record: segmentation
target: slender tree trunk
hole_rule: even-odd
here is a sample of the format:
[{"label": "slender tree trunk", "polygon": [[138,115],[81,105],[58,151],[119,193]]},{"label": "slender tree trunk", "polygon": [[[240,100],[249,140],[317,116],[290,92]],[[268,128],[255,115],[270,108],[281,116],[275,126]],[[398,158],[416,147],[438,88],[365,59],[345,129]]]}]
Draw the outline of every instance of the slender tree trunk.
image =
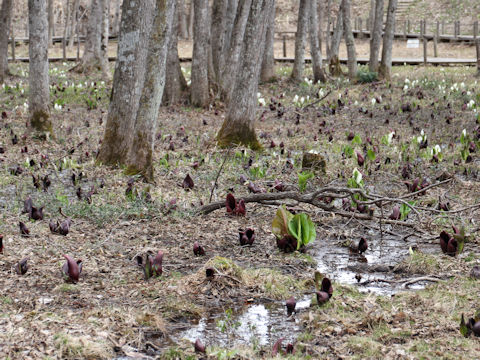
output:
[{"label": "slender tree trunk", "polygon": [[152,26],[155,6],[155,0],[145,0],[140,7],[137,0],[124,0],[120,25],[117,56],[110,102],[106,126],[102,143],[97,159],[101,163],[108,165],[122,165],[126,163],[128,151],[132,143],[135,121],[145,77],[146,61],[148,48],[144,45],[148,42]]},{"label": "slender tree trunk", "polygon": [[[238,4],[238,0],[228,0],[227,15],[226,13],[227,20],[225,40],[224,51],[224,58],[226,59],[228,53],[230,48],[232,35]],[[223,70],[222,68],[221,71]]]},{"label": "slender tree trunk", "polygon": [[92,0],[90,14],[88,20],[87,32],[83,56],[81,62],[72,70],[82,73],[87,73],[93,70],[102,70],[103,76],[109,77],[108,68],[108,60],[105,49],[102,50],[102,44],[104,47],[104,41],[105,37],[104,30],[104,17],[106,10],[106,0]]},{"label": "slender tree trunk", "polygon": [[331,41],[330,51],[329,58],[328,56],[329,61],[334,57],[338,58],[340,43],[343,36],[344,29],[343,22],[343,11],[342,6],[343,2],[342,2],[339,7],[336,25],[333,34]]},{"label": "slender tree trunk", "polygon": [[327,0],[327,5],[326,12],[327,16],[326,33],[325,39],[326,47],[326,53],[327,59],[330,59],[331,54],[330,45],[330,41],[331,35],[330,31],[331,23],[331,0]]},{"label": "slender tree trunk", "polygon": [[342,0],[343,4],[342,8],[343,12],[344,33],[347,50],[348,58],[347,63],[348,67],[348,71],[350,80],[355,80],[357,73],[357,65],[355,45],[353,33],[351,23],[351,11],[350,0]]},{"label": "slender tree trunk", "polygon": [[295,41],[295,56],[293,68],[291,78],[296,81],[300,81],[303,80],[304,71],[305,63],[305,48],[307,32],[308,24],[308,13],[309,9],[308,2],[310,0],[300,0],[298,15],[297,25],[297,29]]},{"label": "slender tree trunk", "polygon": [[308,0],[310,5],[309,14],[310,16],[309,21],[309,25],[310,49],[312,61],[312,66],[314,78],[314,83],[326,81],[326,77],[322,67],[322,56],[319,43],[318,24],[317,13],[317,0]]},{"label": "slender tree trunk", "polygon": [[5,76],[9,73],[8,66],[8,41],[10,34],[10,26],[12,11],[12,0],[2,0],[2,6],[0,10],[0,84],[4,82]]},{"label": "slender tree trunk", "polygon": [[193,35],[194,31],[193,32],[194,24],[194,0],[190,0],[189,12],[188,23],[188,27],[189,39],[193,39]]},{"label": "slender tree trunk", "polygon": [[376,0],[370,0],[369,16],[368,21],[368,29],[370,32],[370,39],[372,38],[374,26],[375,16],[375,12]]},{"label": "slender tree trunk", "polygon": [[375,9],[375,16],[373,29],[372,36],[370,42],[370,52],[369,69],[372,73],[378,71],[380,46],[382,38],[383,19],[384,13],[384,0],[376,0]]},{"label": "slender tree trunk", "polygon": [[188,32],[187,15],[185,7],[185,0],[179,0],[177,5],[179,33],[181,38],[186,40],[189,36]]},{"label": "slender tree trunk", "polygon": [[48,39],[49,43],[53,43],[53,39],[54,19],[54,13],[53,15],[54,7],[53,0],[48,0],[48,4],[47,8],[48,14]]},{"label": "slender tree trunk", "polygon": [[52,126],[48,107],[49,101],[48,47],[48,28],[47,5],[46,0],[28,0],[29,21],[29,97],[30,124],[36,131],[52,133]]},{"label": "slender tree trunk", "polygon": [[63,31],[63,36],[64,42],[68,42],[68,39],[71,33],[70,29],[71,23],[71,11],[70,0],[66,0],[65,7],[64,6],[65,18],[65,23]]},{"label": "slender tree trunk", "polygon": [[254,128],[257,105],[257,93],[259,76],[263,51],[265,47],[266,27],[268,17],[273,8],[273,0],[254,0],[251,5],[248,19],[245,31],[243,61],[241,68],[238,72],[233,92],[233,97],[236,101],[228,103],[228,110],[226,118],[222,126],[217,135],[217,139],[218,145],[224,147],[242,144],[255,149],[261,148],[256,136]]},{"label": "slender tree trunk", "polygon": [[209,103],[209,80],[208,76],[210,39],[210,31],[208,11],[208,0],[193,0],[194,6],[194,36],[192,62],[191,73],[191,104],[198,107],[207,107]]},{"label": "slender tree trunk", "polygon": [[114,34],[118,35],[120,30],[119,31],[121,15],[121,10],[122,0],[118,0],[116,1],[115,12],[114,23],[112,28]]},{"label": "slender tree trunk", "polygon": [[[101,44],[101,58],[106,62],[105,66],[107,71],[109,71],[108,60],[108,49],[109,31],[110,9],[110,0],[104,0],[105,2],[102,14],[102,21]],[[108,78],[110,75],[108,72]]]},{"label": "slender tree trunk", "polygon": [[261,82],[266,82],[274,80],[276,77],[275,69],[274,48],[275,22],[275,0],[273,9],[268,16],[267,30],[266,34],[265,47],[262,63],[260,78]]},{"label": "slender tree trunk", "polygon": [[71,28],[71,34],[68,45],[69,49],[73,48],[76,30],[76,28],[78,25],[78,19],[79,13],[78,15],[79,7],[79,0],[74,0],[73,5],[72,13]]},{"label": "slender tree trunk", "polygon": [[225,52],[224,49],[225,43],[227,14],[228,0],[213,0],[211,19],[211,42],[213,67],[213,71],[216,76],[215,81],[219,84],[221,74],[220,69],[222,69],[224,65],[224,56]]},{"label": "slender tree trunk", "polygon": [[387,14],[387,18],[384,37],[383,41],[382,54],[382,58],[379,70],[380,77],[388,80],[390,79],[392,64],[392,51],[393,41],[395,29],[395,17],[397,6],[397,0],[389,0]]},{"label": "slender tree trunk", "polygon": [[323,52],[322,48],[324,41],[324,32],[323,27],[325,14],[324,13],[324,0],[318,0],[319,2],[317,5],[317,12],[318,32],[319,42],[320,52]]},{"label": "slender tree trunk", "polygon": [[221,78],[221,91],[222,97],[228,105],[233,92],[233,88],[232,84],[234,84],[237,73],[241,64],[240,59],[244,42],[244,38],[245,30],[252,2],[252,0],[239,0],[235,22],[233,28],[227,60],[226,64],[225,64]]},{"label": "slender tree trunk", "polygon": [[[179,102],[181,99],[183,91],[187,89],[187,84],[181,69],[178,51],[178,35],[179,29],[177,25],[179,20],[181,20],[179,16],[174,15],[171,34],[168,44],[168,51],[166,63],[166,77],[162,103],[165,105],[171,105]],[[177,7],[175,11],[182,11],[182,7]]]},{"label": "slender tree trunk", "polygon": [[175,0],[156,0],[156,7],[155,18],[149,42],[149,47],[146,68],[146,76],[140,102],[135,124],[133,143],[128,156],[127,169],[127,174],[136,174],[140,173],[146,180],[151,182],[154,180],[153,173],[153,157],[154,143],[157,125],[157,120],[165,83],[166,65],[166,61],[168,49],[168,40],[170,36],[172,21],[174,15],[175,5]]}]

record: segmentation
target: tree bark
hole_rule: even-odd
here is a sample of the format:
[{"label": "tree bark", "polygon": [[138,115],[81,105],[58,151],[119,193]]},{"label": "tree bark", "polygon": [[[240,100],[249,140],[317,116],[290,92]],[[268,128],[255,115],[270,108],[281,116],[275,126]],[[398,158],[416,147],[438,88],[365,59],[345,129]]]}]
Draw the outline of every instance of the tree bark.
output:
[{"label": "tree bark", "polygon": [[188,19],[188,27],[189,39],[193,39],[193,35],[194,13],[194,0],[190,0],[189,12]]},{"label": "tree bark", "polygon": [[308,13],[309,9],[308,2],[310,0],[300,0],[299,8],[298,12],[297,29],[295,41],[295,56],[293,68],[292,72],[291,77],[294,81],[299,81],[303,80],[304,71],[305,63],[305,48],[307,32],[308,24]]},{"label": "tree bark", "polygon": [[373,25],[373,30],[370,42],[370,49],[369,70],[372,72],[377,72],[379,64],[379,56],[380,48],[382,37],[383,19],[384,13],[384,0],[376,0],[375,9],[375,17]]},{"label": "tree bark", "polygon": [[117,0],[116,4],[115,9],[114,23],[112,27],[113,33],[118,35],[120,30],[119,31],[121,15],[121,10],[122,0]]},{"label": "tree bark", "polygon": [[324,9],[324,0],[318,0],[319,2],[317,5],[317,14],[318,30],[319,44],[320,52],[323,52],[322,45],[323,47],[324,39],[324,29],[323,31],[324,25],[324,16],[325,18]]},{"label": "tree bark", "polygon": [[79,0],[74,0],[72,12],[71,29],[71,35],[69,41],[68,47],[71,49],[73,48],[76,30],[76,27],[79,26],[78,23]]},{"label": "tree bark", "polygon": [[380,77],[389,80],[391,75],[392,61],[392,50],[393,42],[395,27],[395,17],[397,6],[397,0],[389,0],[387,14],[387,18],[384,37],[383,41],[382,54],[382,58],[379,70]]},{"label": "tree bark", "polygon": [[311,53],[313,74],[314,78],[314,83],[326,81],[326,77],[322,67],[322,56],[319,41],[317,11],[317,0],[308,0],[310,5],[309,14],[310,16],[309,23],[310,51]]},{"label": "tree bark", "polygon": [[104,17],[107,7],[106,0],[92,0],[90,14],[88,19],[87,32],[83,56],[81,62],[72,69],[75,71],[81,73],[87,73],[93,70],[102,70],[103,76],[109,77],[108,68],[108,60],[105,49],[102,50],[102,45],[104,46],[105,33],[104,32],[105,26]]},{"label": "tree bark", "polygon": [[157,120],[165,83],[166,65],[166,61],[168,49],[168,40],[170,36],[172,21],[175,9],[175,0],[156,0],[156,9],[154,23],[150,37],[146,68],[146,76],[140,102],[135,124],[133,143],[128,156],[127,166],[127,174],[140,174],[149,182],[153,182],[153,155],[155,135],[157,126]]},{"label": "tree bark", "polygon": [[339,7],[337,19],[336,26],[334,30],[333,35],[331,40],[330,53],[328,57],[329,61],[334,57],[338,58],[340,43],[343,36],[344,29],[343,22],[343,12],[342,8],[343,6],[343,2],[342,2]]},{"label": "tree bark", "polygon": [[224,59],[225,51],[224,51],[227,21],[227,16],[226,18],[228,4],[228,0],[213,0],[211,19],[211,38],[212,58],[213,72],[215,76],[214,80],[218,83],[220,82],[221,70],[224,65]]},{"label": "tree bark", "polygon": [[185,6],[185,0],[178,0],[178,2],[176,8],[177,15],[176,16],[178,17],[176,22],[177,24],[178,29],[178,33],[177,37],[179,36],[183,39],[187,39],[189,36],[188,31],[188,27],[187,14]]},{"label": "tree bark", "polygon": [[71,11],[70,0],[66,0],[64,9],[65,15],[65,23],[63,31],[63,36],[64,42],[68,42],[68,39],[71,33],[70,29],[71,23]]},{"label": "tree bark", "polygon": [[191,72],[191,102],[193,106],[202,107],[207,107],[209,103],[209,80],[208,75],[209,59],[210,37],[210,31],[208,11],[208,0],[193,0],[194,6],[194,31],[193,50]]},{"label": "tree bark", "polygon": [[[170,105],[178,103],[181,100],[183,91],[187,90],[187,84],[181,69],[178,52],[178,33],[180,29],[178,27],[178,21],[181,21],[180,16],[174,15],[171,34],[168,44],[168,51],[166,63],[166,77],[162,103],[165,105]],[[182,7],[177,7],[176,11],[182,11]]]},{"label": "tree bark", "polygon": [[[227,56],[230,48],[232,38],[232,34],[236,16],[238,5],[238,0],[228,0],[228,4],[226,18],[227,16],[226,29],[225,41],[224,52],[224,58],[226,59]],[[223,71],[223,69],[220,70]]]},{"label": "tree bark", "polygon": [[12,13],[12,0],[2,0],[2,6],[0,10],[0,83],[3,83],[6,75],[9,73],[8,66],[8,41],[10,34],[10,25]]},{"label": "tree bark", "polygon": [[262,57],[265,46],[266,28],[267,19],[271,11],[273,11],[273,0],[254,0],[251,5],[247,23],[245,30],[243,61],[241,68],[238,72],[233,92],[233,97],[236,101],[228,103],[228,110],[226,118],[222,126],[217,135],[217,142],[219,146],[224,147],[233,146],[241,144],[256,149],[261,148],[255,133],[254,129],[257,104],[257,97],[258,83]]},{"label": "tree bark", "polygon": [[273,9],[269,15],[267,21],[268,21],[267,25],[265,45],[260,76],[260,80],[263,82],[268,82],[274,80],[276,77],[275,69],[274,48],[275,22],[275,0]]},{"label": "tree bark", "polygon": [[355,80],[357,73],[357,65],[355,45],[350,16],[351,12],[350,0],[342,0],[343,6],[342,5],[343,15],[344,33],[347,50],[348,58],[347,62],[348,68],[349,77],[351,81]]},{"label": "tree bark", "polygon": [[330,52],[331,54],[330,45],[330,41],[331,35],[330,31],[331,21],[331,0],[327,0],[327,5],[326,12],[327,16],[326,33],[325,39],[326,47],[326,53],[327,59],[330,59]]},{"label": "tree bark", "polygon": [[233,27],[229,50],[226,63],[222,71],[221,82],[221,95],[224,100],[228,104],[231,98],[233,91],[233,86],[240,64],[240,57],[242,52],[245,30],[249,15],[252,0],[239,0],[235,22]]},{"label": "tree bark", "polygon": [[54,13],[53,15],[54,7],[53,0],[48,0],[47,13],[48,11],[48,39],[49,43],[54,43],[52,42],[53,38],[54,18]]},{"label": "tree bark", "polygon": [[376,0],[370,0],[369,16],[368,21],[368,29],[370,33],[370,38],[372,38],[373,30],[374,26],[375,14],[375,6]]},{"label": "tree bark", "polygon": [[47,5],[46,0],[28,0],[29,20],[29,96],[30,126],[40,132],[48,132],[52,134],[52,126],[48,107],[49,101],[48,47],[48,28]]},{"label": "tree bark", "polygon": [[122,165],[126,164],[127,154],[133,140],[134,126],[145,77],[146,60],[148,48],[144,46],[148,41],[153,21],[153,16],[155,7],[154,0],[146,0],[140,6],[137,0],[124,0],[119,32],[118,53],[115,69],[111,96],[106,126],[102,143],[97,159],[101,163],[108,165]]}]

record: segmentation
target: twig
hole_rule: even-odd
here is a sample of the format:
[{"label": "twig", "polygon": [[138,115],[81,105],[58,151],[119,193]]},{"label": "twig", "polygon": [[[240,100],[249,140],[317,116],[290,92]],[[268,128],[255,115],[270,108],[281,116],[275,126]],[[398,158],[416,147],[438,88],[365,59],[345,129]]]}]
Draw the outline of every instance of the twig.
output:
[{"label": "twig", "polygon": [[316,104],[320,102],[330,95],[332,92],[332,90],[328,91],[326,95],[325,95],[321,98],[313,102],[302,107],[302,109],[305,109]]},{"label": "twig", "polygon": [[220,175],[226,161],[230,152],[230,148],[229,148],[226,153],[224,159],[218,172],[217,173],[214,184],[212,188],[209,200],[209,203],[211,203],[213,195],[214,189],[216,188],[218,179]]}]

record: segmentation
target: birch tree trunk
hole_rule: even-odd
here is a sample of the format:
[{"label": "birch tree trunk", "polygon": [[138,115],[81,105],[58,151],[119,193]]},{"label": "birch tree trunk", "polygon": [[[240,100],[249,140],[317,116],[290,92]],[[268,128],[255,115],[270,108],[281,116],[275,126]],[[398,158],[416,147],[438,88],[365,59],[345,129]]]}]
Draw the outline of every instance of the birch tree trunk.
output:
[{"label": "birch tree trunk", "polygon": [[379,72],[380,77],[385,79],[390,80],[392,64],[392,50],[393,42],[395,27],[395,18],[397,6],[397,0],[389,0],[387,14],[387,18],[385,30],[385,34],[383,39],[382,56]]},{"label": "birch tree trunk", "polygon": [[140,6],[137,0],[124,0],[119,32],[118,53],[115,69],[111,96],[106,126],[103,139],[97,159],[101,163],[108,165],[125,165],[127,158],[128,150],[132,143],[135,122],[145,77],[146,59],[148,50],[146,46],[152,26],[155,6],[154,0],[145,0]]},{"label": "birch tree trunk", "polygon": [[273,11],[273,0],[253,0],[251,5],[247,23],[245,30],[243,61],[234,86],[233,95],[235,102],[231,101],[228,105],[228,110],[226,118],[222,126],[217,135],[217,142],[219,146],[224,147],[233,146],[241,144],[251,147],[253,149],[260,149],[261,146],[257,139],[254,128],[257,105],[257,97],[258,83],[262,57],[265,46],[266,28],[267,19],[271,11]]},{"label": "birch tree trunk", "polygon": [[219,84],[221,74],[220,69],[222,69],[224,65],[224,59],[225,51],[224,51],[226,31],[226,27],[228,0],[213,0],[211,19],[211,38],[212,58],[213,72],[215,76],[214,80]]},{"label": "birch tree trunk", "polygon": [[30,123],[31,127],[40,132],[48,132],[52,134],[52,126],[48,107],[49,101],[48,47],[48,28],[47,5],[46,0],[28,0],[29,29],[29,101]]},{"label": "birch tree trunk", "polygon": [[[168,44],[168,51],[166,63],[166,77],[162,103],[165,105],[170,105],[178,103],[181,100],[183,91],[187,90],[187,84],[181,69],[178,52],[178,37],[179,29],[177,25],[181,18],[176,14],[173,19],[171,35]],[[182,11],[181,7],[177,7],[175,12]]]},{"label": "birch tree trunk", "polygon": [[295,56],[293,68],[292,72],[291,77],[294,81],[301,81],[303,78],[305,63],[305,48],[307,32],[308,24],[308,14],[309,8],[308,4],[309,0],[300,0],[298,15],[296,36],[295,41]]},{"label": "birch tree trunk", "polygon": [[274,2],[273,9],[269,15],[267,21],[268,21],[267,25],[265,45],[260,76],[260,80],[263,82],[273,81],[276,77],[275,70],[274,47],[275,23],[275,0]]},{"label": "birch tree trunk", "polygon": [[0,10],[0,84],[4,82],[5,76],[9,74],[8,65],[8,41],[10,34],[10,25],[12,13],[12,0],[2,0],[2,6]]},{"label": "birch tree trunk", "polygon": [[171,28],[175,7],[175,0],[156,0],[156,7],[154,23],[150,37],[146,68],[146,76],[143,88],[135,124],[133,142],[128,156],[127,167],[127,174],[141,174],[148,182],[153,182],[153,158],[154,142],[157,125],[158,114],[162,99],[165,82],[166,66],[166,61],[168,49],[168,40],[170,36]]},{"label": "birch tree trunk", "polygon": [[353,33],[351,23],[351,11],[350,0],[342,0],[343,4],[342,9],[343,15],[344,33],[347,50],[348,59],[347,61],[349,77],[351,81],[355,80],[357,73],[357,65],[355,45]]},{"label": "birch tree trunk", "polygon": [[370,49],[369,70],[372,72],[377,72],[379,64],[379,56],[380,48],[382,37],[383,19],[384,11],[384,0],[376,0],[375,9],[375,17],[373,25],[373,30],[370,42]]},{"label": "birch tree trunk", "polygon": [[207,107],[209,103],[209,80],[208,75],[210,40],[210,28],[208,20],[208,0],[193,0],[194,6],[194,23],[193,50],[191,72],[191,102],[193,106],[202,107]]},{"label": "birch tree trunk", "polygon": [[317,8],[317,0],[308,0],[310,7],[308,11],[310,16],[309,21],[309,27],[310,49],[312,61],[312,66],[314,79],[314,83],[326,81],[326,77],[322,67],[322,56],[320,48],[319,39],[318,28],[318,21],[317,17],[318,13]]},{"label": "birch tree trunk", "polygon": [[225,101],[228,104],[231,98],[233,92],[233,88],[232,84],[234,84],[238,70],[241,64],[240,62],[246,25],[248,20],[252,0],[239,0],[235,22],[233,27],[229,50],[226,63],[221,77],[221,96]]},{"label": "birch tree trunk", "polygon": [[87,73],[93,70],[98,70],[102,71],[103,75],[108,77],[108,58],[105,57],[106,52],[102,50],[102,36],[104,36],[104,15],[106,11],[106,0],[92,0],[90,14],[88,19],[87,32],[84,49],[84,53],[81,62],[72,69],[75,71],[81,73]]}]

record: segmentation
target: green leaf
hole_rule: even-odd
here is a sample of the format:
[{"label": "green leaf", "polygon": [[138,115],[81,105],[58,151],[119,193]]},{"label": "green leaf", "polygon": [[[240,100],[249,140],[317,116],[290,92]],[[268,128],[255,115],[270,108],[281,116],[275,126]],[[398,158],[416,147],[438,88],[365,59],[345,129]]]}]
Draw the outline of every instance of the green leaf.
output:
[{"label": "green leaf", "polygon": [[307,183],[307,182],[309,179],[314,177],[314,175],[313,173],[308,171],[303,171],[305,172],[298,173],[298,180],[299,188],[300,192],[301,192],[305,191]]},{"label": "green leaf", "polygon": [[282,238],[287,235],[289,235],[288,227],[289,221],[293,218],[293,214],[291,214],[286,208],[283,204],[277,211],[275,217],[272,222],[272,231],[274,235],[278,238]]},{"label": "green leaf", "polygon": [[360,136],[359,135],[355,135],[351,142],[353,144],[362,144],[362,141]]},{"label": "green leaf", "polygon": [[318,271],[315,271],[314,276],[314,281],[316,289],[319,290],[321,289],[321,283],[324,276]]},{"label": "green leaf", "polygon": [[460,328],[460,332],[464,337],[468,337],[469,333],[469,330],[466,325],[464,318],[464,314],[463,313],[461,317]]},{"label": "green leaf", "polygon": [[376,155],[374,151],[372,149],[368,149],[367,152],[367,156],[370,161],[374,161],[376,159]]},{"label": "green leaf", "polygon": [[315,240],[316,236],[315,224],[311,220],[308,215],[304,213],[299,213],[301,214],[297,214],[289,221],[288,226],[289,233],[297,239],[297,250],[306,245],[311,241]]}]

